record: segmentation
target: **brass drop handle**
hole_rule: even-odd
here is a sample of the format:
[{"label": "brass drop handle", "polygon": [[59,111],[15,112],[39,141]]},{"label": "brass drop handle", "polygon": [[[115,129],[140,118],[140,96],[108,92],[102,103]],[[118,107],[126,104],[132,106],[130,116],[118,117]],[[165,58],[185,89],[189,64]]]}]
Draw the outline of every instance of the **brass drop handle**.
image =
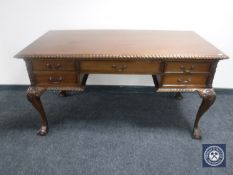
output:
[{"label": "brass drop handle", "polygon": [[46,66],[48,69],[52,69],[52,65],[48,63],[47,62]]},{"label": "brass drop handle", "polygon": [[53,66],[49,63],[47,63],[46,66],[48,69],[52,69],[59,70],[61,68],[61,64],[59,64],[59,63]]},{"label": "brass drop handle", "polygon": [[183,80],[180,78],[178,78],[177,81],[179,83],[187,84],[192,82],[191,78],[186,79],[188,80]]},{"label": "brass drop handle", "polygon": [[114,63],[112,66],[113,69],[116,69],[117,67]]},{"label": "brass drop handle", "polygon": [[61,68],[61,63],[60,65],[59,63],[55,65],[54,68],[55,69],[57,70]]},{"label": "brass drop handle", "polygon": [[195,67],[195,65],[193,65],[189,68],[187,68],[183,65],[181,65],[180,68],[184,73],[191,73],[192,69],[193,71]]},{"label": "brass drop handle", "polygon": [[128,68],[128,65],[127,64],[121,65],[123,66],[118,66],[115,64],[113,64],[112,67],[115,71],[121,72]]},{"label": "brass drop handle", "polygon": [[54,77],[50,76],[49,79],[50,82],[56,84],[58,84],[62,82],[63,78],[61,76],[59,77]]}]

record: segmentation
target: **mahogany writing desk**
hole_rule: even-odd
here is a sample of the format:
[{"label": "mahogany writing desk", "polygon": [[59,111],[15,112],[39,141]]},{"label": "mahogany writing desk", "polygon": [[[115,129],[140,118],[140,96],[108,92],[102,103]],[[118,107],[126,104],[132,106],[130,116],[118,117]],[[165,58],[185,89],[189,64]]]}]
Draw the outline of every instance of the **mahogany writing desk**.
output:
[{"label": "mahogany writing desk", "polygon": [[161,92],[176,92],[176,97],[182,99],[181,92],[198,92],[203,100],[197,113],[192,134],[193,138],[197,139],[201,139],[201,134],[198,124],[201,117],[215,101],[216,94],[212,88],[212,84],[217,64],[219,60],[229,58],[209,43],[193,32],[187,31],[154,31],[122,30],[78,30],[76,31],[51,31],[47,33],[20,52],[15,56],[25,60],[31,84],[27,92],[27,98],[38,111],[41,119],[41,127],[38,133],[40,135],[46,135],[48,132],[48,122],[40,98],[44,91],[49,90],[61,90],[63,95],[66,90],[79,91],[83,91],[89,74],[147,74],[152,75],[156,91]]}]

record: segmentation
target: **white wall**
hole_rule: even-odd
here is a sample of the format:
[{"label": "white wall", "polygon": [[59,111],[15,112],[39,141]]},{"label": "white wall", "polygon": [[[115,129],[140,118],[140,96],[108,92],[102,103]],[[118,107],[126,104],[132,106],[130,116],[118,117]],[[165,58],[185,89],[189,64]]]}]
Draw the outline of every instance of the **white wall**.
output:
[{"label": "white wall", "polygon": [[[19,0],[0,0],[0,84],[28,84],[29,80],[27,75],[25,66],[22,60],[18,60],[13,58],[16,53],[43,34],[48,30],[57,29],[155,29],[178,30],[194,30],[229,56],[233,58],[233,0]],[[152,85],[152,81],[150,76],[124,76],[94,75],[88,80],[88,84],[113,84],[136,85]],[[221,61],[218,67],[214,82],[215,87],[233,88],[233,82],[230,76],[233,68],[233,59],[225,61]]]}]

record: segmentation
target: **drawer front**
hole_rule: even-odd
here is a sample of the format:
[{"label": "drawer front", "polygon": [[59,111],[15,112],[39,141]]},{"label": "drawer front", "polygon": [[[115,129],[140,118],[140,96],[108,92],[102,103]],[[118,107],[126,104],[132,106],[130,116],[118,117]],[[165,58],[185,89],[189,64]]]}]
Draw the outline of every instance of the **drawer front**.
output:
[{"label": "drawer front", "polygon": [[93,73],[104,73],[131,74],[152,74],[159,73],[160,71],[160,63],[155,61],[137,61],[133,62],[129,61],[83,61],[80,63],[80,67],[82,72]]},{"label": "drawer front", "polygon": [[202,87],[206,87],[206,83],[207,81],[208,75],[204,74],[194,74],[196,75],[188,74],[184,75],[178,74],[169,74],[167,75],[163,75],[162,80],[162,87],[195,87],[201,88]]},{"label": "drawer front", "polygon": [[69,60],[66,61],[62,60],[36,60],[32,61],[33,70],[38,71],[64,71],[62,70],[67,71],[75,71],[75,61]]},{"label": "drawer front", "polygon": [[189,63],[185,62],[169,62],[167,63],[166,64],[165,69],[165,73],[195,73],[199,72],[200,73],[204,73],[209,72],[210,68],[210,63],[195,63],[187,62]]},{"label": "drawer front", "polygon": [[78,81],[78,77],[75,72],[66,72],[68,73],[60,72],[36,72],[35,75],[36,85],[41,86],[55,86],[53,87],[62,86],[77,85]]}]

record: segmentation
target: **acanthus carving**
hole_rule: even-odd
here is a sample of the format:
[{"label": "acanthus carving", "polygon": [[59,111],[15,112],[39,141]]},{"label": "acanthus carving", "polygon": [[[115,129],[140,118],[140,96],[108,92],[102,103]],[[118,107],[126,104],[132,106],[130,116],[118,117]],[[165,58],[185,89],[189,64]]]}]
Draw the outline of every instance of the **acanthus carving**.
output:
[{"label": "acanthus carving", "polygon": [[212,89],[201,89],[203,90],[200,89],[198,90],[196,90],[199,94],[201,97],[206,98],[210,100],[213,100],[211,99],[216,97],[216,94],[214,90]]},{"label": "acanthus carving", "polygon": [[40,97],[46,90],[46,88],[42,87],[34,87],[30,86],[27,90],[27,96],[32,97],[36,96],[34,97]]}]

